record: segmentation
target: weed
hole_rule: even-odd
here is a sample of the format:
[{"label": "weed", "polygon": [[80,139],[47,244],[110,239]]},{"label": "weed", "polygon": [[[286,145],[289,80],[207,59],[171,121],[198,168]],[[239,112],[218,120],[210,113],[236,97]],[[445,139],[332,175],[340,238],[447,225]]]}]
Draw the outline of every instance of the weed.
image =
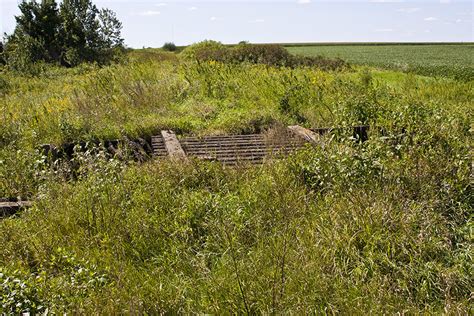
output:
[{"label": "weed", "polygon": [[[472,83],[369,68],[357,68],[326,72],[324,67],[288,66],[249,62],[239,62],[195,61],[196,47],[188,49],[189,59],[167,52],[148,49],[131,52],[128,61],[102,68],[90,65],[72,69],[47,68],[36,78],[8,71],[1,73],[11,87],[0,99],[0,197],[33,199],[34,206],[0,222],[1,313],[34,313],[131,314],[185,313],[241,314],[300,314],[311,313],[380,314],[404,312],[410,314],[469,313],[472,284],[472,130],[473,94]],[[128,147],[120,148],[115,158],[101,146],[85,146],[109,139],[133,139],[157,134],[162,129],[172,129],[179,134],[205,135],[270,131],[278,140],[278,128],[298,123],[310,127],[340,127],[319,139],[319,146],[310,146],[288,158],[269,160],[264,165],[229,168],[216,163],[192,160],[182,164],[160,159],[139,163],[127,158]],[[37,148],[41,144],[62,145],[70,141],[81,144],[68,162],[60,159],[51,164]],[[352,125],[370,124],[366,142],[355,141]],[[266,48],[240,48],[245,54]],[[198,45],[222,49],[218,42]]]}]

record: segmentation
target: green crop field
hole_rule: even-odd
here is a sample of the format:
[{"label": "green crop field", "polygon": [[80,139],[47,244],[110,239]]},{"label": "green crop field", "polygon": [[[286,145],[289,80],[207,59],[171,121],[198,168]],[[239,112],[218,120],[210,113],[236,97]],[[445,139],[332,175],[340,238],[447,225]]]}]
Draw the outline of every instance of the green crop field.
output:
[{"label": "green crop field", "polygon": [[[131,51],[126,58],[108,66],[82,64],[72,69],[36,63],[24,73],[0,67],[0,199],[32,200],[33,206],[0,220],[0,314],[106,314],[468,314],[472,311],[473,263],[472,125],[474,112],[474,82],[433,77],[371,67],[356,67],[321,59],[294,59],[277,49],[254,48],[269,54],[256,58],[235,54],[245,62],[226,61],[222,46],[206,43],[198,47],[218,47],[214,56],[205,50],[207,59],[198,59],[195,45],[178,54],[152,49]],[[107,156],[105,148],[95,145],[85,152],[76,150],[71,159],[48,156],[40,149],[42,144],[60,145],[91,141],[146,139],[164,129],[173,129],[180,138],[186,135],[213,135],[267,133],[295,124],[310,128],[367,124],[373,126],[366,142],[355,141],[352,134],[343,130],[321,137],[316,144],[282,159],[268,160],[263,165],[226,167],[216,162],[191,160],[182,162],[150,157],[141,162],[126,153],[133,149],[124,145],[121,155]],[[381,66],[392,55],[402,64],[423,66],[419,51],[428,65],[438,62],[454,78],[464,71],[472,74],[471,45],[462,46],[390,47],[315,47],[291,48],[292,52],[339,55],[353,62]]]},{"label": "green crop field", "polygon": [[429,76],[448,77],[467,81],[474,80],[474,44],[424,44],[420,45],[412,44],[403,45],[397,44],[360,45],[352,44],[315,45],[307,44],[300,46],[296,44],[286,46],[291,53],[309,56],[315,56],[319,55],[331,57],[339,57],[351,63],[359,65],[365,65],[416,73]]}]

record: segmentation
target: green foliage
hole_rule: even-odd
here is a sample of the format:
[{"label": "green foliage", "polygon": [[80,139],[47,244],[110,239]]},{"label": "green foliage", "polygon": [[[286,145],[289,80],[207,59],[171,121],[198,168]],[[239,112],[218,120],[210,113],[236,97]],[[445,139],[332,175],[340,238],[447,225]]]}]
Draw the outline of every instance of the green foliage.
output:
[{"label": "green foliage", "polygon": [[271,66],[291,66],[293,62],[292,55],[289,54],[288,51],[281,46],[277,45],[257,45],[243,44],[237,46],[233,49],[230,57],[231,61],[238,62],[246,62],[256,64],[263,64]]},{"label": "green foliage", "polygon": [[[301,310],[319,312],[329,309],[335,312],[384,312],[403,309],[412,312],[467,312],[471,284],[469,260],[465,256],[469,249],[468,193],[464,190],[469,182],[469,160],[464,157],[448,157],[448,152],[439,152],[440,147],[431,149],[429,134],[415,151],[409,146],[401,146],[398,158],[393,155],[394,145],[376,137],[366,145],[355,145],[351,142],[326,141],[324,149],[310,148],[294,158],[258,168],[226,169],[217,164],[193,162],[184,165],[159,162],[124,169],[115,167],[116,163],[83,157],[91,169],[76,183],[58,185],[50,184],[42,200],[32,212],[24,215],[21,221],[8,220],[0,224],[0,236],[6,241],[0,259],[6,262],[21,262],[30,256],[42,265],[41,271],[54,277],[36,287],[49,293],[45,300],[51,312],[80,307],[85,312],[130,310],[141,313],[201,311],[206,312],[289,312]],[[16,238],[24,229],[35,230],[39,233],[20,239]],[[57,245],[68,245],[76,255],[54,250]],[[80,258],[96,259],[97,268],[93,269]],[[424,187],[403,179],[416,171],[416,176],[409,179],[425,183]],[[458,152],[462,153],[467,147],[461,143],[453,143]],[[447,182],[451,189],[440,195]],[[445,137],[455,142],[460,135]],[[115,287],[113,291],[107,291],[104,284]],[[426,180],[435,175],[439,182]],[[362,302],[354,307],[356,298]],[[112,299],[100,299],[104,294]],[[97,271],[108,271],[105,276]]]},{"label": "green foliage", "polygon": [[18,270],[10,271],[1,267],[0,268],[0,294],[1,292],[0,301],[0,312],[3,314],[18,314],[27,313],[40,314],[44,312],[46,308],[38,297],[38,291],[34,277],[25,275],[25,274]]},{"label": "green foliage", "polygon": [[294,68],[300,66],[317,67],[323,70],[339,70],[348,66],[343,60],[337,59],[328,59],[320,56],[316,57],[303,57],[291,55],[283,46],[277,45],[259,45],[243,43],[231,48],[223,46],[221,47],[213,46],[205,47],[207,46],[199,47],[193,56],[196,60],[203,61],[215,61],[225,63],[231,63],[236,64],[240,63],[261,64],[269,66],[286,67],[290,67]]},{"label": "green foliage", "polygon": [[[150,49],[131,51],[128,62],[104,67],[84,65],[71,69],[48,67],[37,77],[26,77],[15,72],[1,72],[9,87],[0,98],[0,196],[35,200],[34,206],[0,222],[0,263],[7,290],[0,292],[7,314],[41,307],[51,313],[114,314],[204,313],[213,314],[299,314],[303,313],[392,314],[403,312],[409,314],[469,314],[472,279],[472,133],[473,94],[472,83],[366,68],[326,72],[314,67],[269,67],[264,64],[177,60],[174,53]],[[340,128],[318,140],[318,146],[310,146],[287,159],[268,161],[260,166],[224,167],[220,164],[194,161],[179,163],[158,159],[141,164],[107,157],[103,150],[76,151],[71,162],[44,163],[46,158],[35,149],[39,144],[156,135],[161,129],[172,129],[181,134],[204,135],[263,132],[298,123],[310,127],[371,125],[368,142],[356,142],[351,128]]]},{"label": "green foliage", "polygon": [[131,60],[142,63],[147,62],[168,62],[166,61],[174,62],[178,62],[178,58],[177,54],[171,52],[167,52],[160,49],[134,49],[126,55]]},{"label": "green foliage", "polygon": [[0,73],[0,96],[1,96],[6,93],[7,93],[10,88],[10,85],[7,79]]},{"label": "green foliage", "polygon": [[109,282],[106,274],[100,272],[96,265],[85,259],[79,259],[76,255],[58,246],[52,253],[48,261],[45,262],[40,273],[48,282],[52,293],[45,293],[44,300],[48,302],[51,308],[57,310],[67,310],[68,306],[73,306],[88,298],[92,293],[99,294]]},{"label": "green foliage", "polygon": [[36,193],[45,174],[44,161],[45,157],[43,157],[37,152],[33,152],[22,150],[13,145],[0,149],[0,176],[2,180],[0,183],[0,195],[3,198],[13,198],[21,200],[24,200]]},{"label": "green foliage", "polygon": [[79,259],[73,254],[65,249],[59,247],[53,250],[49,258],[33,271],[29,273],[19,270],[12,270],[0,268],[0,292],[1,312],[8,314],[30,313],[35,314],[47,313],[49,311],[67,311],[70,306],[76,306],[93,293],[100,293],[108,284],[107,274],[99,273],[97,266],[84,259]]},{"label": "green foliage", "polygon": [[177,50],[177,49],[176,45],[172,42],[168,42],[164,44],[162,48],[163,50],[173,52]]},{"label": "green foliage", "polygon": [[26,72],[33,74],[29,69],[34,63],[40,61],[51,62],[59,60],[61,53],[61,45],[59,41],[60,35],[60,22],[58,9],[56,1],[44,1],[40,3],[33,1],[22,1],[19,5],[20,15],[16,17],[17,26],[13,34],[7,37],[6,48],[6,60],[11,68]]},{"label": "green foliage", "polygon": [[19,4],[21,15],[16,17],[17,25],[13,34],[7,37],[5,52],[7,63],[11,68],[22,71],[27,71],[31,66],[40,61],[68,66],[75,66],[83,62],[96,62],[100,64],[108,63],[118,56],[123,48],[123,39],[119,36],[122,26],[114,12],[108,9],[99,10],[90,0],[67,0],[62,2],[59,9],[55,0],[49,0],[40,2],[32,1],[24,1]]},{"label": "green foliage", "polygon": [[0,66],[6,65],[5,64],[6,62],[4,56],[4,45],[2,41],[0,41]]},{"label": "green foliage", "polygon": [[101,64],[110,61],[117,49],[123,47],[123,40],[120,36],[120,31],[122,27],[114,12],[108,9],[99,10],[90,0],[66,0],[61,3],[60,10],[60,15],[62,23],[62,28],[66,31],[62,34],[64,45],[64,60],[68,65],[75,66],[82,62],[90,62],[95,61]]},{"label": "green foliage", "polygon": [[205,51],[217,51],[222,49],[226,47],[220,42],[215,41],[211,40],[204,40],[204,41],[193,44],[185,48],[180,54],[181,55],[183,59],[188,60],[195,61],[198,57],[198,55]]},{"label": "green foliage", "polygon": [[439,45],[420,44],[422,45],[399,45],[395,44],[391,45],[384,44],[378,45],[315,45],[297,46],[287,47],[291,53],[307,56],[315,56],[322,55],[328,57],[339,57],[353,64],[366,65],[407,72],[428,76],[453,78],[464,81],[472,81],[474,78],[474,64],[471,56],[474,54],[474,45],[470,44]]}]

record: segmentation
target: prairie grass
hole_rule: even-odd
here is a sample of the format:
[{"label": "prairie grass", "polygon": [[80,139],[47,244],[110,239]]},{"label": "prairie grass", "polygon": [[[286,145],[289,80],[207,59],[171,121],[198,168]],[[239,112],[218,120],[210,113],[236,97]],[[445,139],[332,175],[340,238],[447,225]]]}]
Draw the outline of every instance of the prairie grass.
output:
[{"label": "prairie grass", "polygon": [[[214,62],[196,63],[152,56],[153,50],[119,65],[102,68],[87,66],[69,70],[50,68],[35,78],[2,71],[3,89],[0,96],[0,197],[33,198],[35,207],[0,221],[0,313],[42,312],[90,314],[229,313],[342,313],[346,314],[425,313],[469,314],[474,284],[472,253],[472,120],[474,107],[472,83],[366,68],[329,72],[306,68],[277,68],[260,65],[228,65]],[[218,164],[195,161],[180,164],[158,159],[141,164],[125,160],[105,159],[105,154],[97,150],[74,155],[75,178],[68,177],[69,163],[48,164],[37,148],[38,144],[152,135],[161,129],[171,128],[181,135],[200,135],[260,132],[276,126],[292,124],[316,127],[372,124],[369,141],[358,144],[344,130],[321,138],[320,146],[307,148],[286,159],[270,161],[261,166],[224,167]]]},{"label": "prairie grass", "polygon": [[[465,157],[448,157],[436,146],[427,154],[425,146],[413,151],[409,146],[400,150],[401,159],[392,159],[393,147],[374,140],[360,148],[349,142],[340,142],[328,141],[324,150],[309,149],[294,158],[254,168],[226,169],[217,164],[192,162],[186,166],[157,161],[125,168],[116,162],[100,162],[77,182],[68,184],[48,183],[44,196],[18,219],[5,219],[0,224],[3,247],[0,259],[5,265],[4,276],[16,276],[36,292],[27,298],[55,311],[134,313],[179,312],[241,313],[330,312],[356,313],[362,311],[377,313],[390,312],[467,313],[472,279],[469,228],[472,224],[469,215],[472,199],[468,193],[469,160]],[[420,167],[413,166],[413,158]]]}]

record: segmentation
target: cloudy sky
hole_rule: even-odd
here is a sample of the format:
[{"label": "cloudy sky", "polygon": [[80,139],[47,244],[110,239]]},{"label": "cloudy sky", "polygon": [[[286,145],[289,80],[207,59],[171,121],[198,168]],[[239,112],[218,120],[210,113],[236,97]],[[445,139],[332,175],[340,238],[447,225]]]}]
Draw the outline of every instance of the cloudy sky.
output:
[{"label": "cloudy sky", "polygon": [[[179,45],[188,44],[205,39],[213,39],[228,43],[235,43],[244,40],[256,43],[281,42],[322,42],[415,41],[474,41],[474,29],[473,18],[474,0],[343,0],[223,0],[219,1],[179,0],[174,1],[148,0],[129,1],[123,0],[95,0],[98,7],[107,7],[115,11],[124,25],[123,35],[129,47],[160,47],[165,42],[172,41]],[[17,6],[20,0],[0,0],[0,31],[10,33],[14,27],[14,15],[18,14]]]}]

